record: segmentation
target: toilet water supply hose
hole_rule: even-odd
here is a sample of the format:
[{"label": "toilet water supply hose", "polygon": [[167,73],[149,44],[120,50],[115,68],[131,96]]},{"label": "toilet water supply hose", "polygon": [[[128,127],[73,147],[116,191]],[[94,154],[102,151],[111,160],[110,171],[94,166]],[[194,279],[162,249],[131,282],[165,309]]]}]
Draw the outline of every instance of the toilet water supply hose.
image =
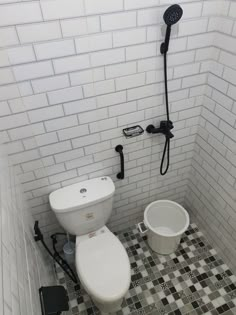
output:
[{"label": "toilet water supply hose", "polygon": [[47,252],[52,258],[63,270],[68,276],[75,284],[78,284],[78,281],[76,276],[74,272],[67,262],[66,261],[66,260],[61,257],[56,248],[57,238],[57,236],[62,235],[68,235],[65,233],[56,233],[51,235],[51,239],[52,239],[54,253],[52,253],[52,252],[46,244],[42,233],[38,225],[38,221],[35,221],[34,228],[35,235],[34,238],[36,242],[40,241]]}]

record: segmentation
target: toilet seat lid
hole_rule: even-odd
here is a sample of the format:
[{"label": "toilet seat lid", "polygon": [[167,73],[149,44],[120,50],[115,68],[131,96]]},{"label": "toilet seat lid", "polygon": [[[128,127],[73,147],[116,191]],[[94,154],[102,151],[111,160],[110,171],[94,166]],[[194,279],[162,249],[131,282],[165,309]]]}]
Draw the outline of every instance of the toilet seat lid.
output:
[{"label": "toilet seat lid", "polygon": [[112,232],[107,232],[83,241],[76,245],[76,266],[79,277],[86,290],[99,301],[104,302],[111,302],[123,297],[129,288],[131,275],[129,259],[125,249],[116,236]]}]

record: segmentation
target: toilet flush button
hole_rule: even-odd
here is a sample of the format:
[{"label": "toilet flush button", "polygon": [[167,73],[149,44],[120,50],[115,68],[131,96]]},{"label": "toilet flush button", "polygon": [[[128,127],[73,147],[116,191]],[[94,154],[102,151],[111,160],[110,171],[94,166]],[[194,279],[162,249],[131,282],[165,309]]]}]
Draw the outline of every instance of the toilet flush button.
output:
[{"label": "toilet flush button", "polygon": [[83,188],[80,190],[80,193],[86,193],[87,191],[87,189]]}]

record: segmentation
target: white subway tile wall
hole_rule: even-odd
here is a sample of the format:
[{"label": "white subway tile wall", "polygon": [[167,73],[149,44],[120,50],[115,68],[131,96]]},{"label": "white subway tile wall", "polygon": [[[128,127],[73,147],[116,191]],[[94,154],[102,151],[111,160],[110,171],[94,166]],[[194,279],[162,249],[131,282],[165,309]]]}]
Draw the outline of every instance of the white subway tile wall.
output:
[{"label": "white subway tile wall", "polygon": [[[235,10],[235,2],[224,2],[225,7],[221,13],[225,18],[218,17],[214,24],[210,21],[208,28],[212,29],[213,24],[219,32],[215,37],[214,42],[217,47],[216,58],[213,64],[210,65],[208,79],[208,86],[204,96],[198,132],[195,145],[187,192],[185,200],[186,205],[214,245],[228,261],[234,270],[236,270],[236,187],[236,94],[236,73],[235,69],[236,55],[231,55],[232,48],[236,46],[236,38],[232,31],[232,25],[236,23],[232,15]],[[212,4],[208,3],[207,7],[212,8]],[[225,44],[219,43],[223,40]],[[227,25],[231,25],[228,29]]]},{"label": "white subway tile wall", "polygon": [[[0,144],[0,191],[1,195],[0,210],[0,282],[1,289],[0,292],[0,314],[11,314],[40,315],[41,313],[38,290],[43,285],[49,285],[55,282],[51,268],[42,256],[41,251],[33,239],[32,230],[34,223],[30,211],[30,207],[25,200],[21,185],[15,168],[11,166],[6,151],[6,145]],[[33,174],[25,173],[20,176],[22,182],[30,180],[34,178]]]},{"label": "white subway tile wall", "polygon": [[[236,68],[235,45],[235,4],[231,1],[180,0],[184,14],[178,25],[174,27],[169,49],[168,62],[170,114],[175,126],[174,137],[171,141],[171,165],[168,173],[164,178],[158,173],[164,144],[163,136],[145,134],[132,139],[124,139],[121,129],[138,123],[145,129],[150,122],[156,125],[165,117],[163,74],[163,58],[160,54],[160,44],[166,34],[162,16],[170,1],[164,0],[101,0],[51,0],[19,2],[10,4],[2,2],[0,7],[4,13],[0,33],[0,44],[8,53],[9,59],[0,51],[0,64],[7,75],[1,76],[2,80],[8,80],[0,89],[0,126],[4,140],[10,143],[11,159],[17,166],[26,191],[26,195],[32,206],[34,218],[39,219],[48,236],[59,227],[48,205],[48,194],[54,190],[76,182],[102,175],[111,176],[116,185],[115,203],[109,226],[115,231],[140,221],[145,206],[156,199],[167,198],[185,205],[203,222],[209,216],[210,232],[213,240],[215,231],[219,234],[226,228],[224,251],[231,250],[232,242],[226,243],[226,236],[230,233],[231,239],[236,236],[235,201],[235,121],[236,111],[235,72]],[[117,144],[124,144],[126,176],[121,182],[115,178],[120,166],[119,157],[114,149]],[[19,9],[20,14],[15,19],[11,12]],[[36,137],[37,147],[31,138],[32,130]],[[9,69],[13,71],[16,81],[13,81]],[[236,261],[228,256],[232,266]]]}]

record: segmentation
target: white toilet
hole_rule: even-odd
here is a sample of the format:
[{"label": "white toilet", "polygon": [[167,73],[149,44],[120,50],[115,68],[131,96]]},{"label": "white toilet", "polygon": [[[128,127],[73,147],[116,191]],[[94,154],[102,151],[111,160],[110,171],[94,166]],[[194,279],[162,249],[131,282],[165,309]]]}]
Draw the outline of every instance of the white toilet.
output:
[{"label": "white toilet", "polygon": [[50,194],[49,198],[51,207],[60,223],[65,230],[71,234],[76,235],[76,267],[79,278],[85,289],[101,312],[106,313],[115,312],[120,308],[123,298],[129,289],[131,274],[129,259],[125,249],[116,236],[105,226],[111,214],[115,187],[113,181],[108,177],[101,177],[82,182],[57,190]]}]

